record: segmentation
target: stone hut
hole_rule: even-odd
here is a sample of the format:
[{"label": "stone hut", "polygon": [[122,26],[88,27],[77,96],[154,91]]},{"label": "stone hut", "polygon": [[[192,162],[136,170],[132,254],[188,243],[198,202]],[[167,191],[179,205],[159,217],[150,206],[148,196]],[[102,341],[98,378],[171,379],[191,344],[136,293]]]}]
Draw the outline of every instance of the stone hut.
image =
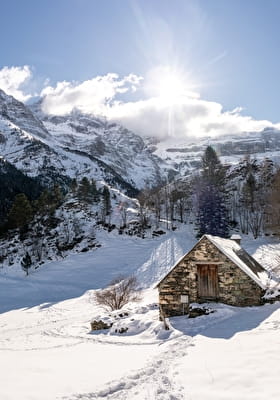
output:
[{"label": "stone hut", "polygon": [[215,236],[208,235],[204,235],[191,250],[180,259],[171,270],[157,285],[159,292],[159,302],[161,318],[166,317],[183,315],[188,313],[188,303],[202,303],[211,301],[224,303],[235,306],[254,306],[264,304],[263,297],[269,277],[267,271],[251,256],[240,246],[239,242],[240,238],[226,239]]}]

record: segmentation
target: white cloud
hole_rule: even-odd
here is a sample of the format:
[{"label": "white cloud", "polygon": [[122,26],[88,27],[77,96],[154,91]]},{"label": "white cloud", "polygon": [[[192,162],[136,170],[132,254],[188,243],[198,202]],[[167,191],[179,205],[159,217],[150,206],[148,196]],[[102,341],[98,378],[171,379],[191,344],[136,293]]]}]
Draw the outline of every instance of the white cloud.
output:
[{"label": "white cloud", "polygon": [[266,127],[273,126],[280,128],[280,124],[274,126],[271,122],[264,120],[255,120],[248,116],[241,115],[241,110],[238,108],[232,111],[224,112],[221,104],[191,97],[183,96],[171,104],[167,101],[163,101],[158,97],[151,98],[147,100],[114,105],[107,110],[107,117],[121,123],[128,128],[141,135],[146,136],[152,136],[164,138],[169,137],[179,138],[188,137],[218,136],[223,134],[240,133],[247,131],[260,131]]},{"label": "white cloud", "polygon": [[81,83],[64,81],[62,82],[58,82],[55,87],[48,86],[42,90],[41,95],[43,98],[42,108],[44,112],[51,114],[62,115],[70,113],[75,108],[83,111],[81,112],[106,115],[106,111],[109,105],[117,94],[122,94],[130,90],[135,91],[139,83],[142,78],[132,74],[120,79],[118,75],[113,73],[110,73],[104,76],[98,76],[90,80],[87,80]]},{"label": "white cloud", "polygon": [[[242,107],[237,107],[231,111],[224,111],[222,105],[216,102],[207,101],[200,98],[198,93],[193,92],[193,88],[188,79],[182,72],[173,70],[169,68],[160,66],[151,71],[147,74],[147,78],[144,82],[142,77],[132,74],[121,78],[113,72],[103,76],[98,76],[83,82],[69,82],[65,81],[59,82],[53,87],[49,85],[49,81],[44,81],[47,86],[40,92],[43,99],[42,107],[44,112],[51,114],[62,115],[70,113],[74,108],[86,113],[105,116],[110,120],[119,122],[129,129],[143,136],[152,136],[164,138],[169,137],[183,138],[188,137],[217,136],[222,134],[237,133],[248,131],[260,131],[266,127],[274,127],[280,130],[280,124],[274,124],[266,120],[256,120],[249,116],[242,115]],[[32,95],[26,93],[23,89],[32,78],[32,72],[29,66],[3,67],[0,71],[0,89],[22,101],[28,100]],[[121,96],[126,93],[136,91],[146,95],[145,99],[134,101],[120,101]]]},{"label": "white cloud", "polygon": [[[280,124],[274,124],[266,120],[256,120],[249,116],[242,115],[242,107],[237,107],[231,111],[224,111],[222,105],[216,102],[207,101],[200,98],[198,93],[193,93],[191,85],[185,90],[181,90],[180,81],[168,80],[169,76],[163,75],[159,81],[159,91],[154,90],[154,94],[150,93],[150,97],[135,101],[119,101],[123,93],[139,90],[139,86],[145,91],[145,84],[140,86],[144,78],[131,74],[121,79],[117,74],[111,73],[104,76],[98,76],[83,82],[58,82],[55,87],[49,86],[42,90],[43,101],[42,106],[44,113],[62,115],[70,113],[74,109],[78,109],[84,112],[104,116],[113,121],[119,122],[129,129],[143,136],[150,136],[163,138],[170,137],[179,138],[190,137],[217,136],[223,134],[235,134],[250,131],[260,131],[266,127],[275,127],[280,129]],[[175,89],[169,85],[174,82],[179,87]]]},{"label": "white cloud", "polygon": [[4,66],[0,71],[0,88],[8,94],[13,96],[20,101],[26,101],[32,96],[29,94],[25,94],[23,90],[22,91],[22,86],[26,84],[30,79],[32,74],[31,70],[29,66],[26,65],[21,67],[15,66],[10,67]]}]

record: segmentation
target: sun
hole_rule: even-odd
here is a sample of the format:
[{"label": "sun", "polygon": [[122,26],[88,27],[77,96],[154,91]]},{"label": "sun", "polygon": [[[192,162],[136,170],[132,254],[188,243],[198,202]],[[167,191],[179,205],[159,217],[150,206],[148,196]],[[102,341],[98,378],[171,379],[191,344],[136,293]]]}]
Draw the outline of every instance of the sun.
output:
[{"label": "sun", "polygon": [[146,90],[150,96],[154,96],[165,102],[172,103],[176,102],[178,100],[183,96],[189,96],[193,97],[195,94],[191,90],[191,86],[190,82],[187,78],[186,74],[176,69],[169,66],[159,66],[149,71],[147,75],[146,82]]},{"label": "sun", "polygon": [[181,96],[184,92],[185,88],[184,87],[184,83],[182,78],[176,74],[171,72],[171,73],[166,74],[161,77],[159,77],[158,87],[158,91],[159,97],[164,98],[176,99],[176,98]]}]

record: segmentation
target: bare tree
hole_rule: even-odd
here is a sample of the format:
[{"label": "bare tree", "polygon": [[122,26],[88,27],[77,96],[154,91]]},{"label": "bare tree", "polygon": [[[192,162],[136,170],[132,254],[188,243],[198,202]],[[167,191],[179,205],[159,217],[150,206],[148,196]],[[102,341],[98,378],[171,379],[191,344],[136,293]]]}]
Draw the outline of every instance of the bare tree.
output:
[{"label": "bare tree", "polygon": [[166,229],[169,229],[169,220],[170,202],[170,189],[167,182],[164,187],[163,190],[163,202],[165,214],[166,225]]},{"label": "bare tree", "polygon": [[120,276],[115,279],[111,281],[108,287],[100,291],[97,291],[95,295],[95,299],[98,304],[111,311],[120,309],[130,301],[138,301],[142,298],[137,290],[137,280],[135,276],[126,277]]},{"label": "bare tree", "polygon": [[31,252],[34,257],[36,261],[41,261],[43,257],[44,249],[44,238],[42,237],[35,237],[33,240],[31,247]]},{"label": "bare tree", "polygon": [[142,233],[144,233],[144,231],[147,227],[149,224],[149,208],[151,208],[151,201],[150,196],[151,190],[149,189],[145,189],[138,195],[139,209],[139,222]]},{"label": "bare tree", "polygon": [[83,231],[80,220],[76,217],[74,217],[73,220],[72,225],[74,236],[75,238],[80,237],[83,233]]},{"label": "bare tree", "polygon": [[259,209],[249,213],[249,218],[248,222],[250,230],[252,233],[254,238],[256,239],[261,233],[263,228],[264,212],[264,208],[261,208]]},{"label": "bare tree", "polygon": [[122,202],[120,205],[120,210],[121,222],[123,227],[126,227],[127,223],[128,212],[127,207],[128,209],[128,203],[126,202]]},{"label": "bare tree", "polygon": [[72,239],[73,233],[71,230],[71,226],[69,220],[65,220],[63,224],[60,229],[60,236],[59,240],[62,245],[66,245],[70,243]]},{"label": "bare tree", "polygon": [[280,237],[280,169],[275,172],[271,190],[268,194],[267,202],[266,207],[266,213],[265,228],[266,232],[273,233]]},{"label": "bare tree", "polygon": [[158,228],[160,224],[161,214],[161,200],[160,187],[159,187],[152,190],[151,189],[150,200],[150,206],[152,210],[154,210],[156,221],[156,228]]}]

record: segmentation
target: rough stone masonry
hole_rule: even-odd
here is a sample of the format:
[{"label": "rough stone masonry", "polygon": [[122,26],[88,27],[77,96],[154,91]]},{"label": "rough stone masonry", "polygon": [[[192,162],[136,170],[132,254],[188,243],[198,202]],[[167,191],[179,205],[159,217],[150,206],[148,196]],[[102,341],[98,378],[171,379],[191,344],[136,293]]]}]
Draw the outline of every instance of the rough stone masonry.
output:
[{"label": "rough stone masonry", "polygon": [[160,316],[165,317],[183,315],[183,306],[180,300],[182,294],[188,294],[190,303],[196,302],[199,303],[205,302],[205,299],[200,298],[198,287],[198,272],[199,264],[217,264],[218,286],[218,294],[217,298],[212,300],[235,306],[251,306],[260,305],[264,302],[262,298],[264,291],[257,283],[224,254],[205,236],[195,246],[190,252],[186,254],[162,281],[158,284],[159,294]]}]

